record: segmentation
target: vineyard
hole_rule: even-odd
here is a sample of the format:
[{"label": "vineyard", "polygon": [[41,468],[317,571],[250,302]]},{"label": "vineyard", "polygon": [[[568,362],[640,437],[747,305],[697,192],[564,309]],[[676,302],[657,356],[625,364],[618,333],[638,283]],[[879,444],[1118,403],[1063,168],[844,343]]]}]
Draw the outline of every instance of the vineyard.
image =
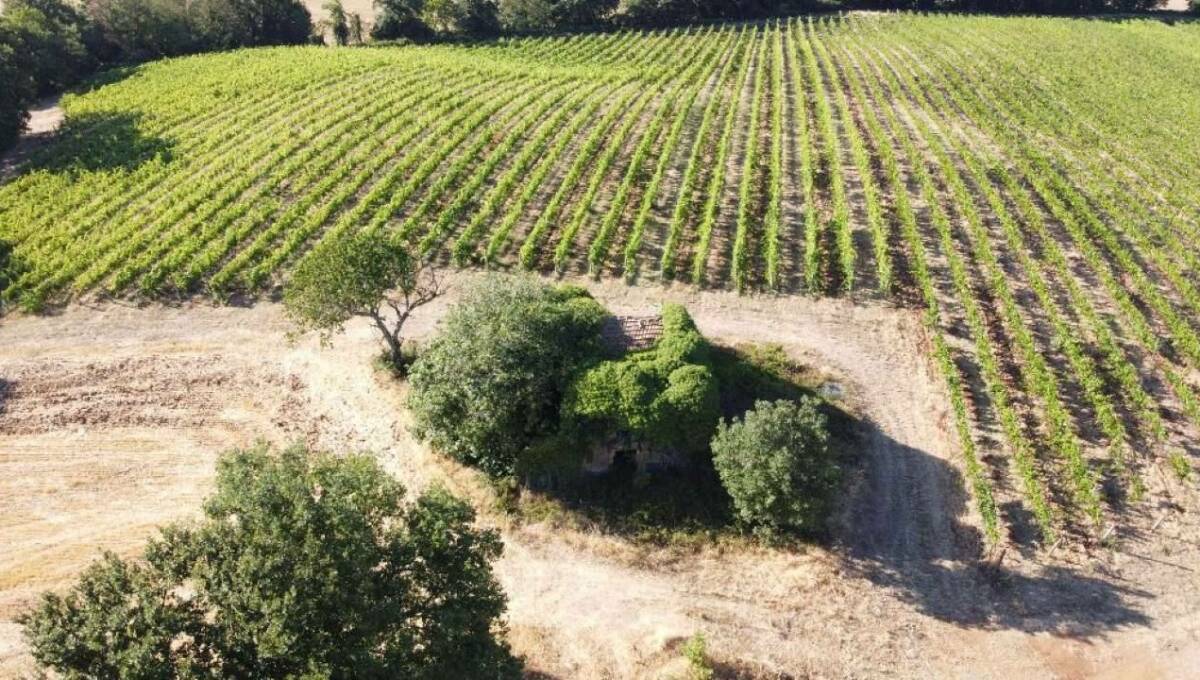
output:
[{"label": "vineyard", "polygon": [[445,266],[487,266],[782,293],[878,298],[923,310],[932,357],[949,391],[969,490],[989,542],[999,542],[1023,516],[1046,545],[1067,532],[1098,537],[1125,505],[1140,500],[1152,475],[1195,479],[1200,405],[1200,134],[1200,23],[899,15],[859,15],[650,32],[507,40],[473,45],[362,49],[279,48],[170,60],[115,74],[86,93],[67,97],[68,127],[0,187],[0,240],[10,243],[19,271],[6,295],[32,308],[88,295],[154,298],[206,293],[219,298],[268,290],[323,242],[351,233],[382,231]]}]

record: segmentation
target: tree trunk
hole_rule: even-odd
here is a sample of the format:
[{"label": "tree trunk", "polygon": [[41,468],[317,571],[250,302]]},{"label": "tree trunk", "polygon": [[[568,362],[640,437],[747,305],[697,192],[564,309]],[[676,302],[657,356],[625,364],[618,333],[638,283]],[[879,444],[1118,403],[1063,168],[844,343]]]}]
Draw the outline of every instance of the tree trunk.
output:
[{"label": "tree trunk", "polygon": [[371,315],[377,327],[381,333],[389,350],[391,362],[395,368],[399,370],[403,368],[402,363],[402,347],[396,333],[389,329],[385,321],[380,314],[376,312]]}]

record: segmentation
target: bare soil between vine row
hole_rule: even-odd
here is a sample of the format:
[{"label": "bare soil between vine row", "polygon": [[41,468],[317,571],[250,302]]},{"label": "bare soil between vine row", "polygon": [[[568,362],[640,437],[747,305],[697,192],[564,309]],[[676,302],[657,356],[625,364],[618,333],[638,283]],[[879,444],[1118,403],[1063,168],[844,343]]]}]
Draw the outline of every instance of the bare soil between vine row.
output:
[{"label": "bare soil between vine row", "polygon": [[[747,677],[1091,677],[1184,678],[1200,666],[1200,545],[1196,496],[1163,477],[1152,484],[1152,500],[1132,511],[1104,548],[1061,547],[1051,556],[1011,546],[999,571],[982,563],[977,522],[965,491],[943,387],[927,364],[924,332],[915,314],[867,302],[789,297],[747,297],[679,288],[632,287],[611,283],[587,284],[615,312],[650,312],[665,298],[686,303],[706,335],[723,342],[779,342],[799,360],[845,385],[848,407],[865,419],[863,441],[830,545],[789,552],[724,545],[696,551],[638,546],[613,536],[539,525],[513,526],[490,510],[488,493],[475,475],[444,461],[410,438],[403,406],[404,388],[370,368],[377,346],[369,328],[357,323],[329,349],[308,337],[290,345],[279,306],[213,307],[205,303],[136,308],[108,303],[74,305],[53,316],[5,318],[0,331],[0,677],[18,677],[34,670],[14,619],[45,589],[62,588],[103,548],[132,555],[160,523],[194,516],[211,483],[217,453],[261,438],[280,443],[299,440],[330,450],[371,450],[413,491],[436,481],[476,500],[486,521],[502,528],[507,548],[497,570],[510,599],[511,640],[539,678],[660,678],[680,674],[679,645],[696,631],[705,631],[722,673]],[[417,336],[430,334],[454,294],[413,319]],[[457,291],[473,275],[460,273],[450,279]]]}]

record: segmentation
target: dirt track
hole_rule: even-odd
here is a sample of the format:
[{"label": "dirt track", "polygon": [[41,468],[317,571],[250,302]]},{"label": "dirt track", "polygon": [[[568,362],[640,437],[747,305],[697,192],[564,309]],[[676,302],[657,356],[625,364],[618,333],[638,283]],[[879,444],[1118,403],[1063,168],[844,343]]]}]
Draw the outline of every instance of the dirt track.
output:
[{"label": "dirt track", "polygon": [[[532,527],[504,527],[507,549],[498,570],[509,594],[513,643],[537,670],[553,678],[659,677],[674,668],[679,641],[703,629],[717,658],[760,673],[826,677],[1184,677],[1200,664],[1200,627],[1195,514],[1168,517],[1154,534],[1129,532],[1117,550],[1090,555],[1065,550],[1048,566],[1016,558],[999,579],[976,567],[978,533],[964,493],[941,388],[925,369],[918,320],[905,312],[833,300],[747,299],[728,294],[673,291],[665,295],[686,302],[705,333],[718,339],[773,341],[848,385],[851,406],[871,421],[858,482],[850,489],[836,546],[796,554],[713,550],[698,556],[649,551],[608,536]],[[102,548],[132,553],[154,525],[194,513],[210,482],[215,453],[263,437],[279,442],[300,438],[325,448],[375,451],[411,489],[439,480],[462,494],[484,497],[474,477],[431,454],[408,437],[399,388],[374,375],[368,361],[376,348],[369,328],[357,324],[329,350],[309,339],[288,347],[278,307],[265,304],[250,308],[75,306],[54,317],[6,319],[0,326],[0,677],[28,668],[13,617],[43,589],[62,586]],[[644,311],[655,307],[663,290],[602,283],[591,287],[615,311]],[[441,308],[415,318],[414,332],[429,333]]]}]

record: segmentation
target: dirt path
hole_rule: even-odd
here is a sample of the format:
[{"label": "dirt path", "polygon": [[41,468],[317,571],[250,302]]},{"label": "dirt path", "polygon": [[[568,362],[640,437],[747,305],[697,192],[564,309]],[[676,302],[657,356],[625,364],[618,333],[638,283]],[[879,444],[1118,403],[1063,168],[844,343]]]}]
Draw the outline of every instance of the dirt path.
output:
[{"label": "dirt path", "polygon": [[[835,546],[797,553],[716,549],[684,555],[635,547],[611,536],[539,526],[504,527],[507,550],[497,569],[509,596],[513,644],[537,671],[554,678],[658,678],[677,670],[679,642],[699,630],[706,631],[713,654],[734,668],[775,676],[863,677],[977,677],[1183,677],[1200,662],[1200,634],[1195,525],[1172,519],[1158,533],[1103,562],[1016,563],[998,580],[976,567],[977,533],[961,483],[941,388],[925,368],[920,323],[907,312],[834,300],[743,298],[727,294],[591,284],[597,295],[615,311],[648,311],[664,297],[687,303],[704,333],[719,340],[777,341],[803,361],[843,382],[852,407],[871,422]],[[375,451],[411,490],[438,480],[460,493],[480,496],[478,480],[425,450],[408,436],[401,389],[373,373],[368,361],[376,349],[370,328],[356,324],[328,350],[307,339],[289,347],[279,308],[265,303],[251,308],[74,306],[56,316],[0,320],[0,678],[29,669],[13,617],[46,588],[61,587],[103,547],[131,554],[156,524],[193,514],[210,485],[215,453],[262,437],[279,442],[301,439],[325,448]],[[444,304],[414,318],[414,333],[427,335],[445,310]]]}]

